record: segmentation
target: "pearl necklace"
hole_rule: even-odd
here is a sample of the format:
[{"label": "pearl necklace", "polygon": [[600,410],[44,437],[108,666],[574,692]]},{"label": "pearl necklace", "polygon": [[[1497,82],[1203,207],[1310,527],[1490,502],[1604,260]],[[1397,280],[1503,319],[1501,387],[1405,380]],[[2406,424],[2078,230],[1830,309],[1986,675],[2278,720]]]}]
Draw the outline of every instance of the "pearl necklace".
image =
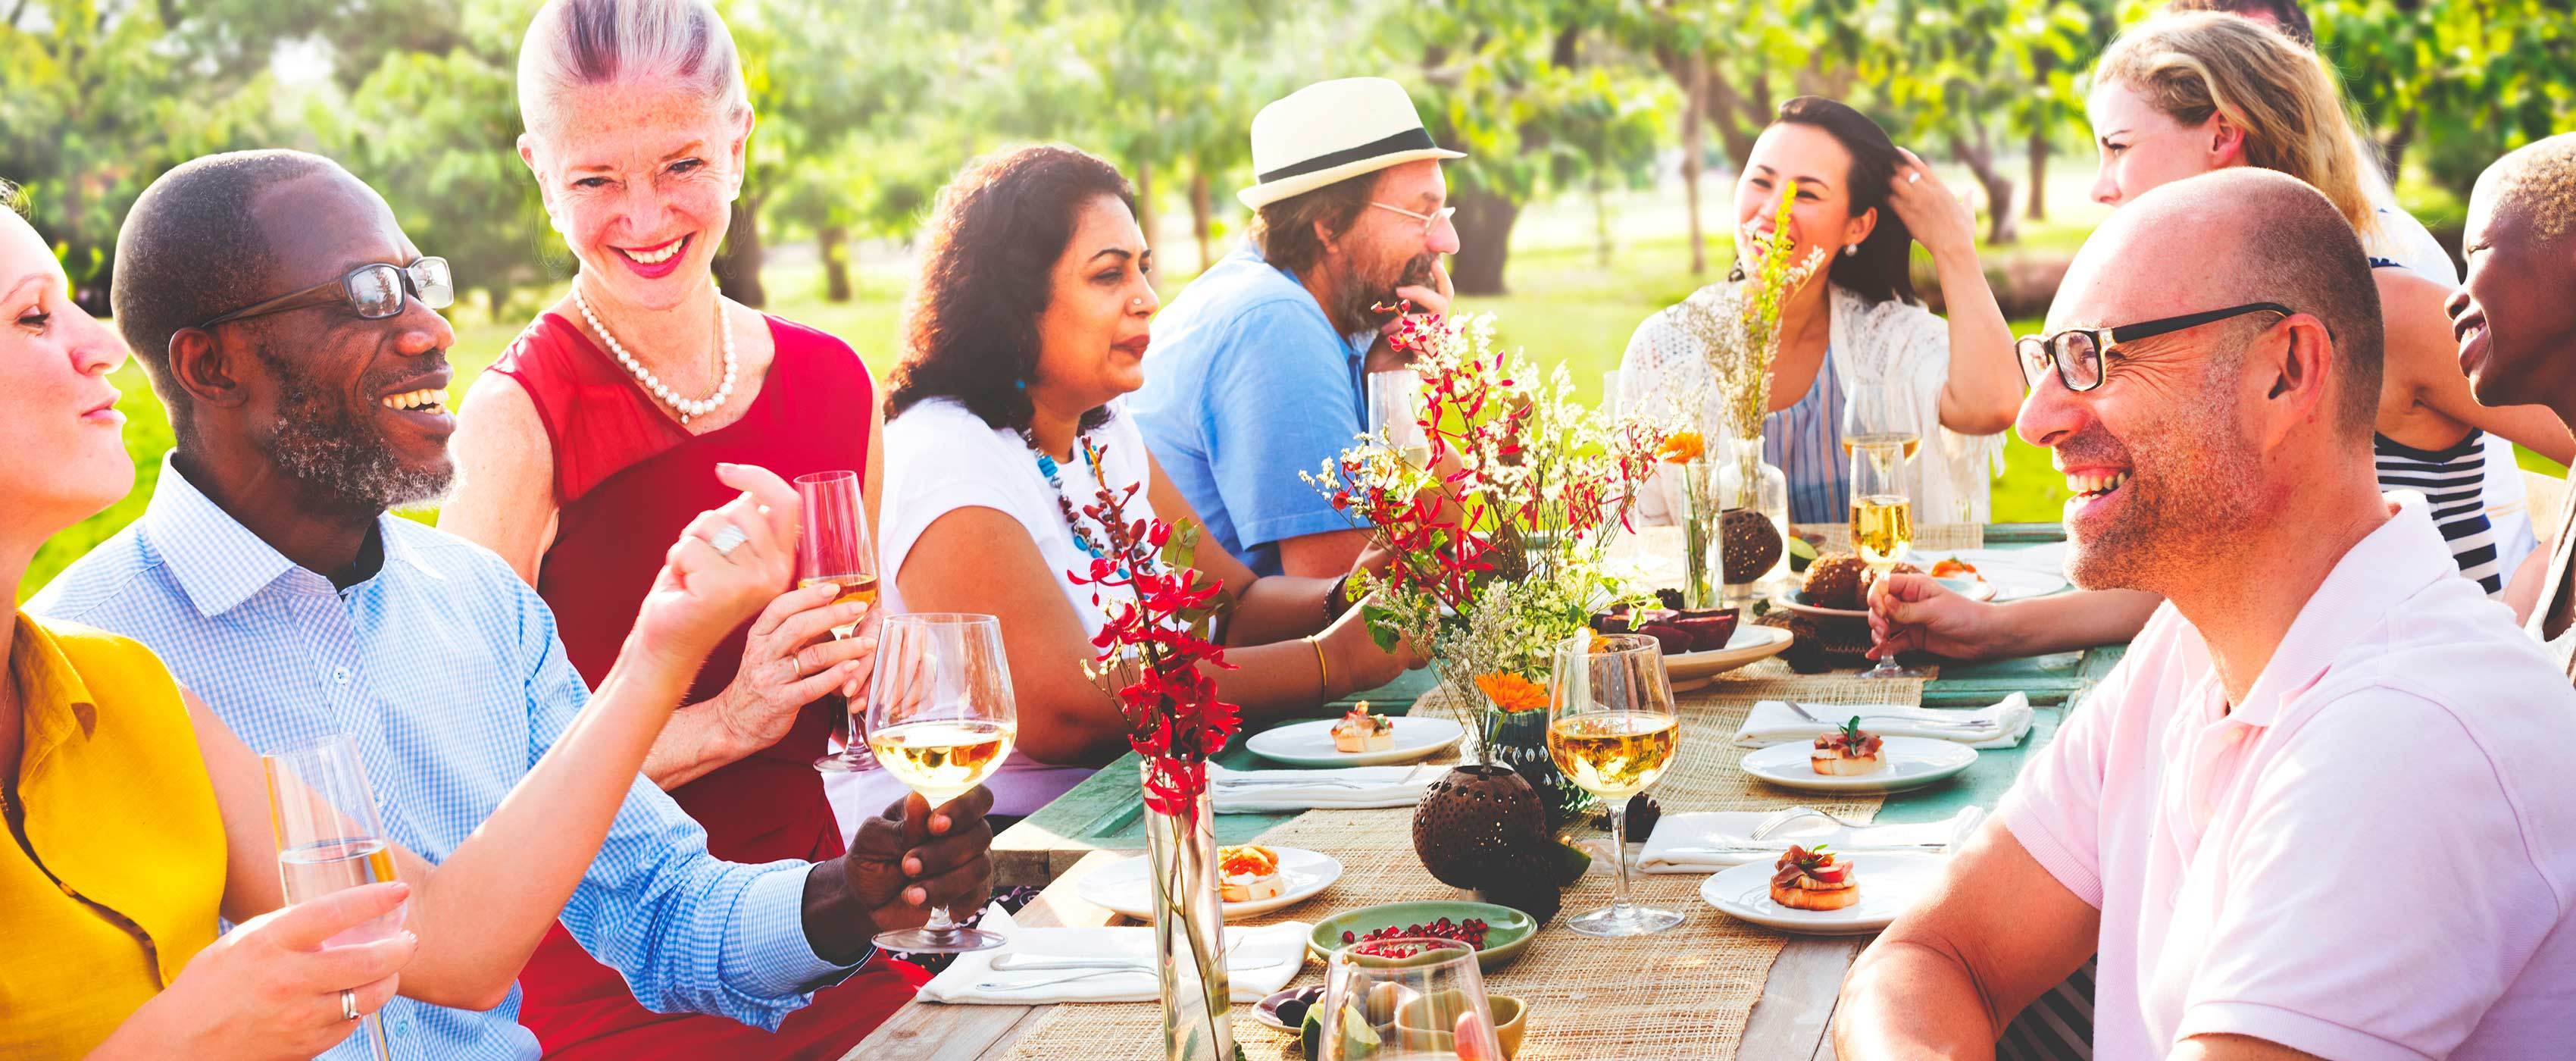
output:
[{"label": "pearl necklace", "polygon": [[710,398],[697,400],[680,396],[628,352],[614,335],[607,330],[588,304],[576,282],[573,286],[573,296],[580,311],[594,332],[605,342],[615,359],[633,375],[645,389],[677,411],[682,424],[686,425],[693,417],[705,415],[724,406],[732,394],[737,378],[738,361],[734,338],[729,326],[728,309],[718,289],[715,296],[718,327],[721,339],[723,370],[720,386]]}]

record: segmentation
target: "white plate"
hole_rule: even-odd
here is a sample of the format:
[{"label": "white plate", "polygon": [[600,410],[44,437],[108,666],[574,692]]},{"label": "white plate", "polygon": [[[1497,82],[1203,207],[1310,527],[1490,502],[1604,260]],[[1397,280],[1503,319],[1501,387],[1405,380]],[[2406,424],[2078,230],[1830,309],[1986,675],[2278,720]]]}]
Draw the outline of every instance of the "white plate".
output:
[{"label": "white plate", "polygon": [[1976,749],[1954,741],[1908,736],[1887,736],[1882,746],[1886,767],[1870,774],[1854,776],[1821,775],[1810,766],[1811,741],[1793,741],[1748,752],[1739,763],[1745,772],[1764,781],[1794,789],[1837,792],[1898,792],[1929,785],[1965,770],[1977,760]]},{"label": "white plate", "polygon": [[1861,898],[1854,905],[1833,911],[1811,911],[1784,906],[1769,898],[1768,883],[1775,871],[1772,859],[1744,864],[1721,871],[1704,881],[1700,896],[1718,910],[1745,921],[1793,933],[1816,935],[1848,935],[1873,933],[1885,928],[1894,918],[1930,893],[1944,869],[1945,856],[1923,853],[1887,852],[1854,854],[1849,859],[1858,876]]},{"label": "white plate", "polygon": [[1454,745],[1463,738],[1463,729],[1455,720],[1434,715],[1386,716],[1392,724],[1393,744],[1386,749],[1355,753],[1338,752],[1333,745],[1330,729],[1339,719],[1320,719],[1283,726],[1254,735],[1244,745],[1253,753],[1283,764],[1307,767],[1335,767],[1397,764],[1419,760]]},{"label": "white plate", "polygon": [[1794,638],[1787,629],[1740,622],[1725,648],[1663,656],[1669,678],[1676,682],[1700,680],[1753,663],[1786,650]]},{"label": "white plate", "polygon": [[[1284,890],[1281,895],[1266,900],[1222,903],[1223,916],[1229,920],[1275,911],[1305,901],[1331,886],[1343,874],[1343,865],[1333,857],[1309,850],[1289,847],[1271,847],[1278,857]],[[1154,911],[1148,860],[1141,856],[1108,865],[1081,878],[1076,891],[1083,900],[1134,919],[1151,920]]]}]

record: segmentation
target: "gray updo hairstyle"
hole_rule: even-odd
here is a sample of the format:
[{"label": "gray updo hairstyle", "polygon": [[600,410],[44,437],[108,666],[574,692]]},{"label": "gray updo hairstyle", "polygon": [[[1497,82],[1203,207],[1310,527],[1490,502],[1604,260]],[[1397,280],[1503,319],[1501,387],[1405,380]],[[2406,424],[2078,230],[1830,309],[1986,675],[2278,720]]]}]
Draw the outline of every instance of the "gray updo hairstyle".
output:
[{"label": "gray updo hairstyle", "polygon": [[524,126],[533,133],[553,110],[555,93],[566,87],[596,85],[639,76],[666,76],[697,88],[731,120],[739,119],[750,107],[735,44],[726,25],[707,0],[548,0],[531,22],[522,43],[517,74],[517,91]]}]

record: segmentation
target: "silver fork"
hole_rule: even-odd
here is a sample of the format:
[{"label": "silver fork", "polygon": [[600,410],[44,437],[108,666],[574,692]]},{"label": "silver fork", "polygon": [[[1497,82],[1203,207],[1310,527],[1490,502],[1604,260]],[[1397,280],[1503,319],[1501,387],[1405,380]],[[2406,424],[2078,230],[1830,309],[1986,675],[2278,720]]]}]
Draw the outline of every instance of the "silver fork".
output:
[{"label": "silver fork", "polygon": [[[1860,714],[1860,718],[1866,720],[1895,720],[1917,725],[1954,728],[1965,730],[1978,730],[1994,728],[1996,724],[1993,720],[1984,718],[1939,719],[1908,715],[1875,714]],[[1820,717],[1795,701],[1784,701],[1792,712],[1810,723],[1840,727],[1843,722]]]},{"label": "silver fork", "polygon": [[1061,977],[1031,981],[986,981],[978,984],[976,989],[986,991],[1020,991],[1127,973],[1152,973],[1151,969],[1143,964],[1116,968],[1108,968],[1076,973]]},{"label": "silver fork", "polygon": [[1751,831],[1749,839],[1756,841],[1767,840],[1789,824],[1812,817],[1823,817],[1850,829],[1870,828],[1870,823],[1855,822],[1812,807],[1795,806],[1770,814]]}]

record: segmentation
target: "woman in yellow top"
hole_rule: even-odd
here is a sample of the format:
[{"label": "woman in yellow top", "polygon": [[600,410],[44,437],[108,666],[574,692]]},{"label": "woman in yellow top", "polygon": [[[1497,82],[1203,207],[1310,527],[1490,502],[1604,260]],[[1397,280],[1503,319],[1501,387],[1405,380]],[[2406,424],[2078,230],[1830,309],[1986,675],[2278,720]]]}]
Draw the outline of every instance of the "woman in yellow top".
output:
[{"label": "woman in yellow top", "polygon": [[[562,738],[483,827],[435,869],[410,851],[396,851],[398,881],[352,889],[284,910],[260,762],[138,642],[14,612],[0,630],[0,819],[0,1058],[308,1058],[335,1045],[395,993],[447,1006],[497,1006],[598,850],[610,822],[696,666],[717,641],[788,584],[797,498],[777,477],[748,468],[740,496],[718,513],[749,536],[728,562],[680,562],[662,574],[622,658]],[[135,479],[108,377],[127,356],[121,341],[66,299],[67,282],[38,233],[14,213],[0,208],[0,498],[0,583],[16,588],[41,543],[125,495]],[[326,939],[406,904],[408,932],[375,943],[325,946]],[[218,914],[239,926],[218,939]]]}]

